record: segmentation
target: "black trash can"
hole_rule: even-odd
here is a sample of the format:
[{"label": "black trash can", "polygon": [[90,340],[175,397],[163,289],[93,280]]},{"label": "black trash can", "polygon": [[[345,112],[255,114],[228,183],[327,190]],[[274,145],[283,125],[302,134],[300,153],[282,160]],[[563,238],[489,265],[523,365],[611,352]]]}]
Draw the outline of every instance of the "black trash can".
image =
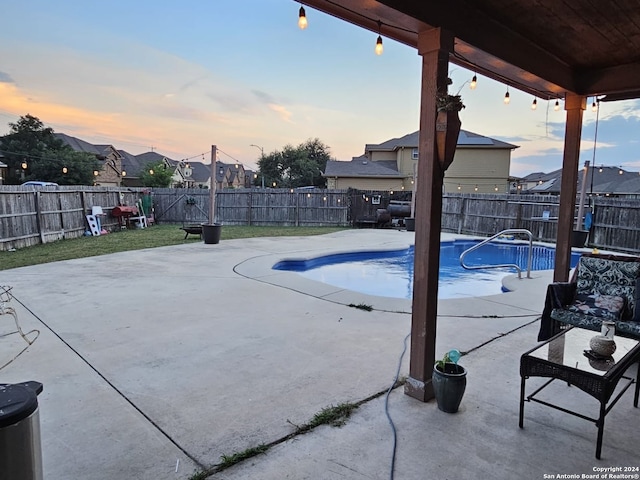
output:
[{"label": "black trash can", "polygon": [[201,224],[202,228],[202,233],[203,239],[205,244],[218,244],[220,240],[222,224],[217,223],[213,224],[205,224]]},{"label": "black trash can", "polygon": [[37,395],[42,392],[43,387],[41,383],[32,381],[15,384],[0,384],[0,465],[2,469],[1,476],[3,480],[43,480],[43,474],[39,416]]},{"label": "black trash can", "polygon": [[410,217],[404,219],[406,230],[411,232],[415,231],[415,218]]}]

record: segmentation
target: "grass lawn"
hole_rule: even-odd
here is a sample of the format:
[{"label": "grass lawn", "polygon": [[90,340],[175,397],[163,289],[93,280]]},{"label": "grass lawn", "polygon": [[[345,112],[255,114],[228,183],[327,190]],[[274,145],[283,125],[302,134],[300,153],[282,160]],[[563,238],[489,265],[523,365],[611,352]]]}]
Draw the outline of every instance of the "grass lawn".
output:
[{"label": "grass lawn", "polygon": [[[65,240],[20,249],[12,252],[0,251],[0,270],[78,258],[88,257],[133,250],[198,242],[203,242],[197,235],[191,235],[185,240],[185,232],[175,225],[157,225],[150,228],[125,230],[94,237],[82,237],[77,239]],[[221,241],[233,239],[261,237],[288,236],[304,236],[324,234],[347,229],[336,227],[272,227],[250,226],[222,226]]]}]

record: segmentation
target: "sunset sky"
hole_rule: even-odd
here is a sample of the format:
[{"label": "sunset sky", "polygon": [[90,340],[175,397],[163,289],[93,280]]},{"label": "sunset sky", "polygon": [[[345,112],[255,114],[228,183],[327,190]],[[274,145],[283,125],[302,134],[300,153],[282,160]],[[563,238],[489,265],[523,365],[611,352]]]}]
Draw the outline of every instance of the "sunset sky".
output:
[{"label": "sunset sky", "polygon": [[[211,144],[219,146],[221,162],[240,162],[253,169],[261,151],[250,144],[262,146],[265,153],[317,137],[330,147],[332,156],[343,161],[363,153],[365,143],[378,143],[418,130],[420,59],[416,50],[384,38],[384,55],[373,54],[377,35],[306,7],[309,26],[304,32],[296,27],[299,4],[290,0],[113,0],[109,2],[22,0],[3,4],[3,27],[0,31],[0,135],[9,132],[9,124],[28,112],[53,129],[93,143],[110,144],[134,154],[154,150],[174,159],[190,158],[208,161]],[[480,76],[476,90],[467,88],[473,73],[451,64],[452,89],[461,93],[467,108],[461,112],[463,129],[521,146],[512,155],[511,175],[521,176],[538,171],[548,172],[561,167],[565,112],[539,100],[537,110],[531,111],[532,96],[510,88],[511,104],[502,104],[506,86]],[[601,104],[595,164],[640,171],[640,100]],[[582,162],[594,159],[594,130],[596,115],[589,107],[584,114]]]}]

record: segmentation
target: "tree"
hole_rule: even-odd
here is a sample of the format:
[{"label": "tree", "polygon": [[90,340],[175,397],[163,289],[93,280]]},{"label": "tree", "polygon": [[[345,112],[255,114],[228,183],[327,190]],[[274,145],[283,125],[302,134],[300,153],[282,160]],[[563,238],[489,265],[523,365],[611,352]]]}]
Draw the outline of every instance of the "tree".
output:
[{"label": "tree", "polygon": [[168,165],[161,160],[146,164],[143,171],[140,175],[140,180],[144,186],[149,187],[165,188],[170,186],[173,174],[173,170],[167,166]]},{"label": "tree", "polygon": [[326,187],[326,181],[322,174],[326,167],[326,162],[331,159],[329,147],[317,139],[310,139],[296,147],[287,144],[281,151],[276,151],[264,156],[259,160],[258,165],[260,175],[254,180],[257,185],[263,180],[259,177],[264,175],[264,185],[273,187],[274,181],[277,187],[295,188],[305,186],[315,186],[321,188]]},{"label": "tree", "polygon": [[35,180],[48,181],[69,185],[76,184],[93,184],[93,170],[98,170],[102,167],[95,156],[80,152],[76,152],[61,140],[55,137],[53,129],[46,127],[37,117],[27,114],[14,123],[9,123],[10,133],[0,138],[0,151],[4,156],[4,162],[8,167],[6,184],[18,184],[28,180]]}]

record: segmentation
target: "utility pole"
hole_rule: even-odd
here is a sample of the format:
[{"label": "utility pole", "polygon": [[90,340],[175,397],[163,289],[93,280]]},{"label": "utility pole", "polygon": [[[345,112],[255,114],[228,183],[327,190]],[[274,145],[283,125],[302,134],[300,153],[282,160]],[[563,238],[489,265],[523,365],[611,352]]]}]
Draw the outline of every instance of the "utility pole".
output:
[{"label": "utility pole", "polygon": [[216,186],[217,180],[216,176],[217,146],[212,144],[211,151],[211,172],[210,189],[209,220],[209,224],[211,225],[215,224],[215,206]]},{"label": "utility pole", "polygon": [[[263,147],[253,144],[251,144],[249,145],[258,148],[261,152],[261,159],[265,158],[264,157],[264,152]],[[264,181],[264,175],[261,171],[261,186],[263,190],[265,188]]]}]

